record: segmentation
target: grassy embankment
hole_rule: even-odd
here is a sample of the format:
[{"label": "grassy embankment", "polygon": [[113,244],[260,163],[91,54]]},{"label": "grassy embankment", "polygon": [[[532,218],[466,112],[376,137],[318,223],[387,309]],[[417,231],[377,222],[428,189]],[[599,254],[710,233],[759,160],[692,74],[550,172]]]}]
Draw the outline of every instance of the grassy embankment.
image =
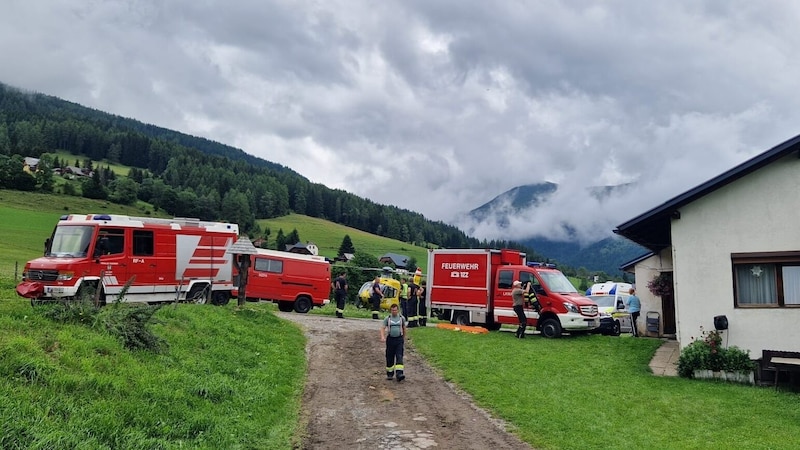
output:
[{"label": "grassy embankment", "polygon": [[41,255],[42,244],[61,214],[99,212],[141,215],[141,210],[84,199],[0,190],[0,399],[0,448],[290,448],[298,419],[304,369],[304,336],[294,325],[278,320],[272,313],[272,304],[249,304],[241,310],[203,305],[169,305],[157,311],[154,332],[168,344],[160,353],[126,350],[114,337],[94,327],[54,322],[43,316],[44,308],[32,308],[27,301],[15,295],[13,274],[16,261],[20,270],[26,261]]},{"label": "grassy embankment", "polygon": [[[271,305],[249,305],[242,310],[198,305],[167,306],[158,311],[156,331],[169,345],[162,353],[130,352],[106,334],[80,326],[54,323],[13,293],[14,281],[0,272],[0,416],[0,448],[180,448],[291,448],[300,403],[302,373],[305,369],[302,335],[296,328],[273,317]],[[520,436],[537,448],[793,448],[800,439],[800,400],[796,393],[707,381],[653,377],[646,368],[659,340],[586,336],[549,340],[534,336],[525,340],[514,340],[508,332],[473,335],[430,328],[411,330],[412,343],[450,380],[464,388],[481,405],[508,421]],[[9,220],[9,209],[0,209],[0,267],[14,264],[7,257],[14,252],[23,260],[40,255],[42,236],[48,235],[55,221],[32,210],[12,209],[17,221]]]}]

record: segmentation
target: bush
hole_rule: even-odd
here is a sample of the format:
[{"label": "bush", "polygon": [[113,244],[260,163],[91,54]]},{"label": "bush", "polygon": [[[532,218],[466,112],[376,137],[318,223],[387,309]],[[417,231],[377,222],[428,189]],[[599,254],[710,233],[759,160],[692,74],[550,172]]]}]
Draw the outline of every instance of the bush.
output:
[{"label": "bush", "polygon": [[730,372],[749,372],[755,370],[756,366],[756,362],[752,361],[749,355],[749,351],[743,350],[736,346],[732,346],[725,350],[723,365],[723,370]]},{"label": "bush", "polygon": [[73,299],[66,299],[60,302],[46,306],[43,315],[51,320],[63,323],[69,323],[80,324],[107,332],[121,341],[125,348],[132,350],[147,350],[157,352],[166,346],[165,342],[151,331],[149,327],[156,320],[152,317],[161,306],[135,306],[121,303],[131,284],[132,278],[126,284],[113,304],[105,307],[99,307],[94,304],[94,288],[82,290],[82,294]]},{"label": "bush", "polygon": [[745,351],[735,346],[723,349],[721,333],[717,330],[706,332],[701,330],[702,339],[695,340],[682,350],[678,363],[678,375],[687,378],[692,378],[695,370],[703,370],[737,372],[749,372],[755,369],[755,363],[749,358],[749,351]]},{"label": "bush", "polygon": [[709,366],[708,362],[710,354],[710,348],[702,341],[694,341],[681,351],[678,363],[678,375],[682,377],[691,378],[695,370],[705,369]]},{"label": "bush", "polygon": [[103,309],[98,316],[98,325],[121,341],[125,348],[132,350],[146,350],[158,352],[165,346],[165,342],[150,330],[149,325],[155,322],[153,316],[163,305],[151,306],[140,306],[126,305],[117,302]]},{"label": "bush", "polygon": [[64,299],[56,303],[44,305],[43,315],[51,320],[61,323],[81,324],[92,327],[100,308],[94,305],[94,293],[95,289],[91,288],[82,291],[81,295],[74,299]]}]

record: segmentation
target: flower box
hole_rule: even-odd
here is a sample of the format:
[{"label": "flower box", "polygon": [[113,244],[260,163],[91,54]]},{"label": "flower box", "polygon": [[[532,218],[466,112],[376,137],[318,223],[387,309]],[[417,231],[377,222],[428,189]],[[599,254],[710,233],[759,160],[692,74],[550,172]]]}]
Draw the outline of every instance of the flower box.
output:
[{"label": "flower box", "polygon": [[716,371],[701,369],[693,371],[693,378],[698,379],[714,379],[739,383],[753,385],[755,384],[754,373],[753,371],[747,372],[740,372]]}]

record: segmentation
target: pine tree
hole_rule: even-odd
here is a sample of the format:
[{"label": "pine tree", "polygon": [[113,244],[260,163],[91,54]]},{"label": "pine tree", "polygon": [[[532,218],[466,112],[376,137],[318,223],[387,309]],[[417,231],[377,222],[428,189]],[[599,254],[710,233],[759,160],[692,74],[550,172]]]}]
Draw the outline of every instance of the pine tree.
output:
[{"label": "pine tree", "polygon": [[298,231],[297,231],[295,227],[286,237],[286,243],[290,245],[293,245],[297,243],[301,242],[300,239]]},{"label": "pine tree", "polygon": [[353,254],[355,253],[355,249],[351,240],[350,236],[346,234],[343,239],[338,251],[338,256],[341,257],[346,253]]},{"label": "pine tree", "polygon": [[283,251],[285,251],[286,239],[286,238],[282,229],[283,228],[279,228],[279,229],[276,236],[276,250]]}]

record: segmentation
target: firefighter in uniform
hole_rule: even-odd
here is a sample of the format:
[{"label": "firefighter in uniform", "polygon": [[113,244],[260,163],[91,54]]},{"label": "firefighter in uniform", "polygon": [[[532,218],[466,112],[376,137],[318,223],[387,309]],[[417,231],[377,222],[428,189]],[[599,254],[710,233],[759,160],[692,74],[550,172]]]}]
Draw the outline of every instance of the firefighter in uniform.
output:
[{"label": "firefighter in uniform", "polygon": [[517,316],[519,321],[519,325],[516,331],[516,338],[525,338],[525,330],[527,326],[527,319],[524,310],[524,291],[522,288],[522,284],[518,279],[512,283],[512,293],[513,309]]},{"label": "firefighter in uniform", "polygon": [[417,295],[419,304],[418,315],[418,320],[419,326],[426,326],[428,313],[427,311],[426,296],[426,281],[422,280],[419,284],[417,291]]},{"label": "firefighter in uniform", "polygon": [[376,276],[373,283],[371,290],[371,296],[372,318],[377,320],[380,319],[379,315],[381,300],[383,296],[380,283],[380,276]]},{"label": "firefighter in uniform", "polygon": [[526,306],[532,307],[538,314],[541,310],[541,306],[536,295],[535,290],[533,284],[533,278],[526,283],[525,290]]},{"label": "firefighter in uniform", "polygon": [[419,318],[418,311],[418,286],[412,281],[408,286],[409,299],[408,302],[408,317],[407,315],[408,323],[408,327],[417,327]]},{"label": "firefighter in uniform", "polygon": [[381,341],[386,343],[386,369],[387,379],[391,380],[395,375],[398,382],[405,380],[403,360],[404,348],[404,339],[406,331],[406,318],[399,314],[399,309],[396,304],[392,304],[390,308],[390,315],[385,318],[380,331]]},{"label": "firefighter in uniform", "polygon": [[401,284],[400,288],[399,299],[401,315],[407,318],[412,314],[409,313],[408,302],[408,295],[409,287],[406,278],[401,278]]},{"label": "firefighter in uniform", "polygon": [[336,318],[343,318],[343,314],[344,310],[348,287],[346,279],[346,272],[341,272],[339,276],[334,281],[332,285],[334,292],[336,304]]}]

